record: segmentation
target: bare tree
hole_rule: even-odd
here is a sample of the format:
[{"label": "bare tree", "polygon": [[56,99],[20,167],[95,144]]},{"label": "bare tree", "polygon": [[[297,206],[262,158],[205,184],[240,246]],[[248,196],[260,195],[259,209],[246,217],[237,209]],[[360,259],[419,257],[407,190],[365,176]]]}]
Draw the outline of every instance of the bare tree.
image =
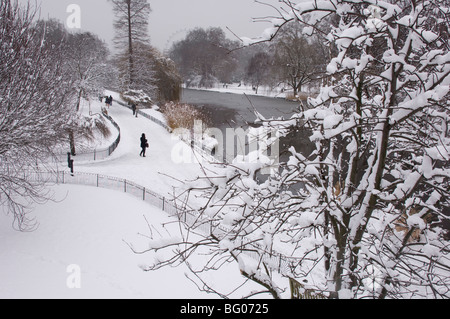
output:
[{"label": "bare tree", "polygon": [[119,83],[121,92],[127,94],[128,91],[142,91],[146,95],[154,99],[158,96],[158,91],[155,67],[155,60],[153,54],[153,49],[149,44],[138,42],[134,44],[133,65],[135,69],[139,71],[134,74],[133,82],[131,85],[129,74],[129,56],[128,52],[119,53],[115,58],[115,64],[119,71]]},{"label": "bare tree", "polygon": [[321,45],[317,37],[304,35],[302,30],[306,30],[299,24],[294,22],[286,25],[284,29],[280,31],[273,45],[274,53],[274,63],[278,78],[280,83],[284,83],[292,90],[294,96],[301,92],[304,86],[313,82],[323,76],[327,60],[327,51],[325,46]]},{"label": "bare tree", "polygon": [[[447,231],[442,224],[449,219],[450,197],[450,116],[450,53],[448,44],[450,3],[446,0],[428,1],[353,1],[339,0],[295,2],[283,0],[279,13],[283,13],[262,37],[253,41],[245,38],[246,44],[273,39],[287,23],[295,21],[326,37],[338,50],[327,67],[331,85],[322,87],[318,98],[308,100],[310,109],[300,113],[288,121],[265,121],[263,125],[276,127],[302,124],[311,130],[311,141],[315,142],[316,150],[307,156],[292,147],[290,160],[280,165],[278,175],[263,182],[257,181],[256,174],[264,165],[244,163],[205,170],[206,177],[185,186],[176,197],[179,208],[196,217],[187,222],[184,214],[180,221],[188,231],[178,240],[151,245],[151,250],[166,249],[172,253],[171,257],[157,262],[148,269],[189,261],[192,254],[204,248],[205,263],[191,270],[200,279],[203,271],[216,268],[235,260],[244,276],[259,284],[276,299],[283,295],[286,277],[321,296],[333,298],[450,298],[450,254]],[[337,22],[328,32],[320,28],[320,23],[328,17]]]},{"label": "bare tree", "polygon": [[80,109],[80,105],[82,98],[87,99],[100,96],[108,83],[108,74],[111,70],[107,59],[109,55],[109,51],[104,42],[100,40],[97,36],[90,33],[77,33],[75,34],[69,34],[66,41],[65,55],[67,70],[74,78],[77,94],[76,109],[77,113]]},{"label": "bare tree", "polygon": [[250,83],[254,89],[257,95],[259,86],[270,83],[270,78],[272,66],[272,59],[267,53],[263,52],[258,52],[251,58],[247,67],[246,81]]},{"label": "bare tree", "polygon": [[54,147],[62,141],[68,129],[76,129],[71,123],[75,113],[70,102],[73,97],[72,83],[63,76],[63,69],[61,63],[55,63],[54,56],[43,44],[44,38],[39,36],[33,24],[33,20],[36,16],[36,10],[29,5],[25,7],[20,6],[17,1],[6,1],[0,3],[0,35],[2,42],[0,50],[0,200],[2,205],[7,206],[14,218],[14,225],[23,230],[33,226],[33,221],[28,219],[27,208],[30,202],[48,199],[48,194],[39,179],[30,178],[30,174],[34,175],[38,174],[40,168],[47,166]]},{"label": "bare tree", "polygon": [[136,64],[139,57],[139,53],[136,48],[140,44],[148,44],[149,40],[148,31],[148,21],[151,11],[151,7],[147,0],[111,0],[115,17],[114,27],[115,31],[115,42],[117,49],[126,55],[127,65],[125,75],[128,88],[136,89],[134,86],[137,80],[138,73],[143,73]]},{"label": "bare tree", "polygon": [[233,47],[233,43],[227,39],[223,30],[219,28],[211,28],[207,29],[197,28],[188,33],[185,39],[174,44],[169,55],[176,63],[185,82],[189,85],[193,83],[198,86],[203,87],[211,87],[215,81],[221,81],[228,82],[231,78],[231,71],[235,70],[236,64],[232,55],[227,54]]}]

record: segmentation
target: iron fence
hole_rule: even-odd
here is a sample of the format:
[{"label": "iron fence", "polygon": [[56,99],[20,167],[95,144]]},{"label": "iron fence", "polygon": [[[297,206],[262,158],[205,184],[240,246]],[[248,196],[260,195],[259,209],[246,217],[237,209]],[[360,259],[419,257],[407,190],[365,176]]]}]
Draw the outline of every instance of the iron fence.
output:
[{"label": "iron fence", "polygon": [[[79,172],[72,173],[64,171],[58,171],[56,172],[30,172],[26,174],[28,180],[59,184],[81,185],[102,188],[117,191],[129,194],[136,198],[162,210],[170,216],[177,218],[187,226],[206,235],[213,235],[220,238],[223,235],[232,233],[232,229],[228,228],[223,225],[201,215],[195,211],[178,208],[175,202],[147,188],[125,179],[99,174]],[[268,252],[261,246],[247,238],[242,237],[242,241],[243,245],[251,245],[254,249],[255,253],[250,249],[247,255],[253,255],[257,260],[261,260],[271,269],[286,275],[291,273],[291,266],[299,261],[297,258],[290,258],[275,252]]]},{"label": "iron fence", "polygon": [[[138,115],[139,115],[152,121],[165,129],[170,133],[172,132],[171,128],[165,123],[159,119],[138,109],[136,111]],[[120,101],[115,101],[119,104],[131,110],[132,110],[132,106],[125,103]]]},{"label": "iron fence", "polygon": [[131,181],[125,179],[99,174],[88,173],[80,172],[72,173],[64,171],[51,172],[49,171],[43,171],[39,172],[26,172],[26,179],[32,181],[50,184],[60,184],[79,185],[95,187],[118,191],[129,194],[149,204],[158,208],[172,216],[177,216],[178,211],[173,202],[170,200],[146,188]]}]

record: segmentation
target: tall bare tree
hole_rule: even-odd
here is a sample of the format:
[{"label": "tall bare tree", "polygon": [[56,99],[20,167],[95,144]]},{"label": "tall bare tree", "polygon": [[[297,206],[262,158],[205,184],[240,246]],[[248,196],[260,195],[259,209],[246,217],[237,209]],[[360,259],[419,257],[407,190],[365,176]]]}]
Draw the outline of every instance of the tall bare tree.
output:
[{"label": "tall bare tree", "polygon": [[140,44],[149,44],[148,25],[149,25],[148,21],[151,11],[151,7],[147,0],[111,0],[115,17],[114,25],[115,33],[115,44],[118,50],[125,53],[127,59],[126,78],[126,85],[132,89],[137,89],[134,86],[137,81],[138,71],[137,60],[141,58],[140,53],[137,47]]},{"label": "tall bare tree", "polygon": [[157,92],[155,64],[153,53],[153,48],[148,43],[136,42],[134,45],[133,64],[133,68],[138,71],[134,72],[133,83],[130,82],[129,63],[129,56],[128,51],[123,51],[115,56],[115,65],[118,70],[119,76],[118,80],[120,89],[125,95],[132,91],[141,91],[147,96],[153,99],[157,96],[158,92]]}]

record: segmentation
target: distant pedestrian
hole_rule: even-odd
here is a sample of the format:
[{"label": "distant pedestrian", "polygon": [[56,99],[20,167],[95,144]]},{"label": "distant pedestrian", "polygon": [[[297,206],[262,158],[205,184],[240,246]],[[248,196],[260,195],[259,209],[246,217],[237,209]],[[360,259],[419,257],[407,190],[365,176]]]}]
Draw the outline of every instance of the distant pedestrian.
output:
[{"label": "distant pedestrian", "polygon": [[142,152],[141,150],[140,156],[146,157],[145,152],[146,154],[146,149],[149,148],[148,140],[146,138],[145,134],[142,134],[141,139],[140,137]]},{"label": "distant pedestrian", "polygon": [[133,112],[133,117],[136,113],[136,104],[133,103],[131,107],[131,108]]},{"label": "distant pedestrian", "polygon": [[105,102],[106,106],[109,110],[110,104],[110,98],[107,96],[106,95]]},{"label": "distant pedestrian", "polygon": [[110,106],[112,106],[113,98],[110,94],[109,98]]}]

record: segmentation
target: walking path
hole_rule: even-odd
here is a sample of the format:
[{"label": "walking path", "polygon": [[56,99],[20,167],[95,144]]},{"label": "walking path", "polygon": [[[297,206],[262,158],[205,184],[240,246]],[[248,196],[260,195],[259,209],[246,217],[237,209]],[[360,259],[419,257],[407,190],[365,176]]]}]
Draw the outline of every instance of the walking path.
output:
[{"label": "walking path", "polygon": [[[202,175],[202,171],[198,163],[179,163],[180,153],[191,154],[192,150],[184,143],[179,141],[159,125],[143,117],[133,117],[132,111],[114,102],[108,113],[121,128],[121,141],[118,147],[111,156],[104,160],[92,162],[78,162],[75,157],[75,172],[83,172],[108,175],[129,180],[165,196],[173,194],[173,187],[182,185],[179,181],[192,180]],[[140,138],[143,132],[149,141],[149,148],[146,153],[146,157],[140,157]],[[98,102],[92,107],[102,107]]]}]

